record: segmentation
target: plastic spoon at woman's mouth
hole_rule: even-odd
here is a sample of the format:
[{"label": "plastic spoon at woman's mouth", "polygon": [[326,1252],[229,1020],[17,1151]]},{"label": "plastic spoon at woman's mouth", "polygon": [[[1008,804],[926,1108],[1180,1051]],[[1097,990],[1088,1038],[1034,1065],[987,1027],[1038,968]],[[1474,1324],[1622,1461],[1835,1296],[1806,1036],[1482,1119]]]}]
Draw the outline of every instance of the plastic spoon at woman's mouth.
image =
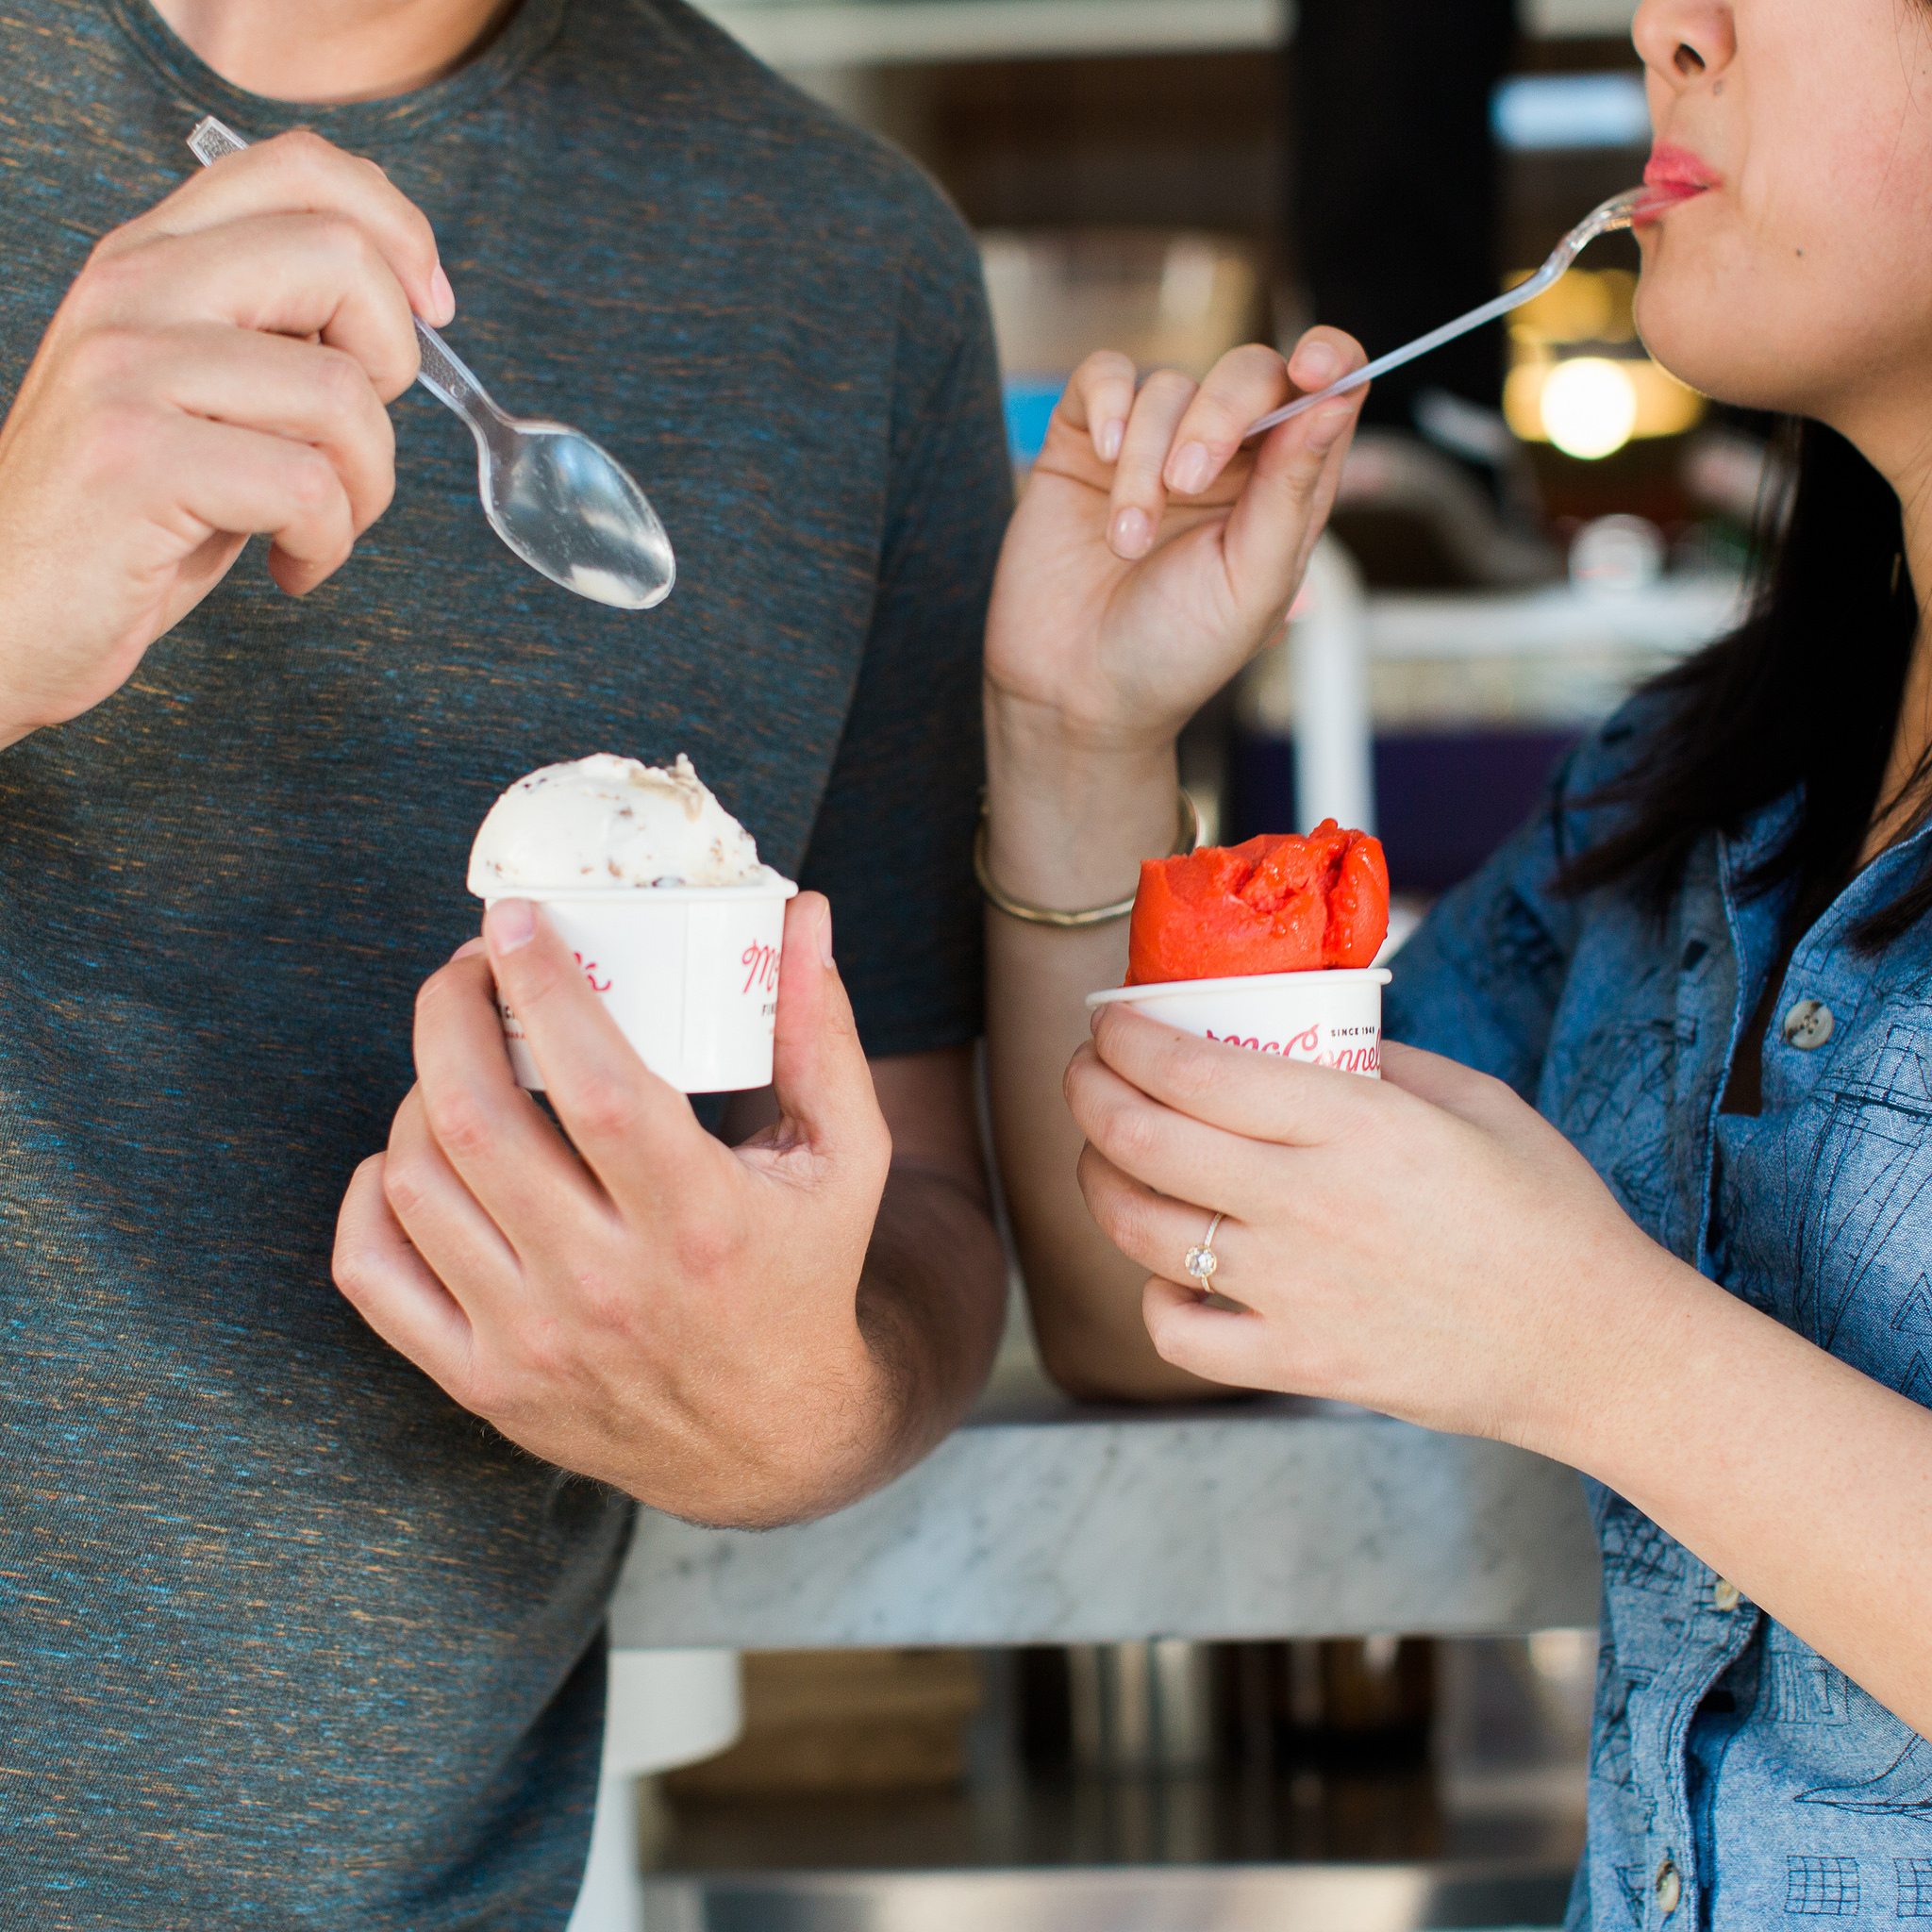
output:
[{"label": "plastic spoon at woman's mouth", "polygon": [[1559,280],[1591,241],[1652,219],[1703,190],[1688,183],[1634,188],[1605,202],[1563,238],[1542,267],[1531,277],[1492,301],[1342,377],[1259,419],[1247,431],[1248,441],[1336,397],[1349,393],[1537,298]]}]

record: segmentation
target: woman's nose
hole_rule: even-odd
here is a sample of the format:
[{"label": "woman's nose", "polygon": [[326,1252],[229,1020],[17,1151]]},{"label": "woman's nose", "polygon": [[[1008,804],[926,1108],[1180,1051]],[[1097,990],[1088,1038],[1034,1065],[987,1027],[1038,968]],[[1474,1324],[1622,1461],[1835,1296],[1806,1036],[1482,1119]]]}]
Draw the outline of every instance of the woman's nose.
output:
[{"label": "woman's nose", "polygon": [[1722,74],[1736,56],[1737,46],[1733,8],[1722,0],[1642,0],[1634,18],[1633,38],[1639,54],[1652,75],[1676,91],[1686,89]]}]

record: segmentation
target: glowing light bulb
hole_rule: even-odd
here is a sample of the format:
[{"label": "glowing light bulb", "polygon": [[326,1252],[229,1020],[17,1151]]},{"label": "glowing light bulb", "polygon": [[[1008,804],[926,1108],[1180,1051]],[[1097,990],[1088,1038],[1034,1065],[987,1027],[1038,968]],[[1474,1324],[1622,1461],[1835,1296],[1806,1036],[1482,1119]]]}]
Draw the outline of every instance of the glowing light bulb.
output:
[{"label": "glowing light bulb", "polygon": [[1570,456],[1590,461],[1613,455],[1629,441],[1637,424],[1639,400],[1632,377],[1618,360],[1587,356],[1561,361],[1549,371],[1541,388],[1540,406],[1543,427],[1552,444]]}]

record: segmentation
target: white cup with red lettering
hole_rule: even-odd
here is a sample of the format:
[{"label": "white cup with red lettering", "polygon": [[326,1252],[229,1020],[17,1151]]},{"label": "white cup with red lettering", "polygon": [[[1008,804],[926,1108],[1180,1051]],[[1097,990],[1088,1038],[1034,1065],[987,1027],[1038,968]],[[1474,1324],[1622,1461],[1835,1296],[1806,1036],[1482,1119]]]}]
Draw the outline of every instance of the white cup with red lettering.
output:
[{"label": "white cup with red lettering", "polygon": [[1089,1008],[1125,1005],[1182,1032],[1261,1053],[1380,1078],[1382,1037],[1382,991],[1393,975],[1384,968],[1324,970],[1141,985],[1107,990],[1088,996]]},{"label": "white cup with red lettering", "polygon": [[[786,905],[800,889],[767,867],[761,879],[734,886],[666,886],[579,892],[518,894],[538,904],[641,1058],[658,1076],[686,1094],[761,1089],[771,1083]],[[499,1006],[512,1066],[520,1085],[540,1092],[545,1084],[522,1024],[506,1002]]]}]

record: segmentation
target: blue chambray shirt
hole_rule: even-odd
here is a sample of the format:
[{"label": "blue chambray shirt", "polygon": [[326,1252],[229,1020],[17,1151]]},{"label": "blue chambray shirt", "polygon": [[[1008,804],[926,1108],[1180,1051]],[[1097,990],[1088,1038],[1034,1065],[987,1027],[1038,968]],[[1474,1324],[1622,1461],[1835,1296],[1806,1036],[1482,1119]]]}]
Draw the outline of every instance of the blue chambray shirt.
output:
[{"label": "blue chambray shirt", "polygon": [[[1762,1114],[1747,1120],[1719,1111],[1734,1051],[1779,956],[1780,896],[1742,897],[1737,884],[1791,824],[1791,799],[1700,845],[1664,927],[1620,892],[1565,901],[1549,889],[1557,863],[1605,830],[1604,809],[1583,802],[1640,747],[1657,701],[1637,699],[1572,758],[1541,815],[1438,908],[1396,962],[1389,1034],[1502,1076],[1578,1145],[1634,1220],[1678,1257],[1857,1370],[1924,1404],[1932,1393],[1932,930],[1917,930],[1875,958],[1856,952],[1848,936],[1862,916],[1896,894],[1924,860],[1924,832],[1871,865],[1802,939],[1779,991],[1764,1045]],[[1603,1636],[1590,1773],[1588,1848],[1568,1926],[1757,1932],[1806,1917],[1932,1918],[1932,1746],[1629,1504],[1595,1482],[1587,1485],[1604,1556]]]}]

